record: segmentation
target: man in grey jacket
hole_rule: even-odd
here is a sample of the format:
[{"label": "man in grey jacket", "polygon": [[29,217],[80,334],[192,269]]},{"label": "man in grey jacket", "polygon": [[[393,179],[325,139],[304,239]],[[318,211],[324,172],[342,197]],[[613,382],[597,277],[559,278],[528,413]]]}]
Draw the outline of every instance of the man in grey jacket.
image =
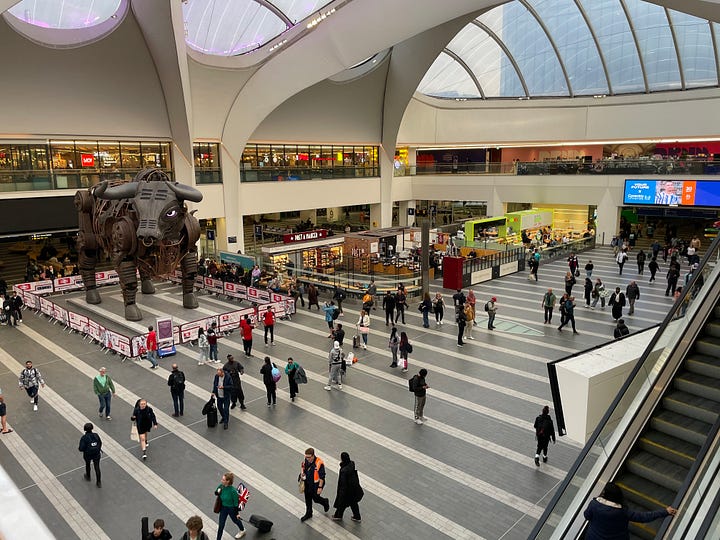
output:
[{"label": "man in grey jacket", "polygon": [[337,384],[337,388],[342,391],[342,363],[344,359],[344,353],[338,341],[334,341],[333,346],[328,355],[329,369],[329,378],[328,383],[324,389],[330,391],[334,380]]}]

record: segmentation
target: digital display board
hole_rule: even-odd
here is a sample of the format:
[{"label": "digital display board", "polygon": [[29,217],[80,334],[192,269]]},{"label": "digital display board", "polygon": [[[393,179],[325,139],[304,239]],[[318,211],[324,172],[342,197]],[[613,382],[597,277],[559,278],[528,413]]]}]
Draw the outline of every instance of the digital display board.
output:
[{"label": "digital display board", "polygon": [[625,179],[623,203],[629,205],[693,206],[714,207],[720,207],[720,181],[700,180],[663,180]]}]

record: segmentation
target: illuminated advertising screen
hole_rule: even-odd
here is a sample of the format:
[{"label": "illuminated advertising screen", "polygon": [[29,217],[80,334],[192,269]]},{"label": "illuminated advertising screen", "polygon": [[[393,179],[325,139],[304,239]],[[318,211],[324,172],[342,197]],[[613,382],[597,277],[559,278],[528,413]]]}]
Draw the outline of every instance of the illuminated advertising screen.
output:
[{"label": "illuminated advertising screen", "polygon": [[623,203],[629,205],[693,206],[714,207],[720,207],[720,182],[705,180],[643,180],[627,179],[625,183]]}]

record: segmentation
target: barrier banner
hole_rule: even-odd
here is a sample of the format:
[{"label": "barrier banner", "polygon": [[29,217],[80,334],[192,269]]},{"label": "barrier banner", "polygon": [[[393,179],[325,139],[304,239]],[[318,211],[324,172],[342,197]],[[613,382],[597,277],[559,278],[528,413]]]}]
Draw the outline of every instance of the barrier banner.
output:
[{"label": "barrier banner", "polygon": [[243,285],[229,282],[224,282],[224,294],[230,297],[241,299],[247,299],[247,287]]},{"label": "barrier banner", "polygon": [[239,324],[241,319],[247,313],[254,313],[254,308],[245,308],[247,309],[232,311],[233,312],[224,313],[219,316],[219,331],[226,331],[233,330],[239,328]]},{"label": "barrier banner", "polygon": [[72,312],[68,313],[69,324],[71,328],[79,332],[85,333],[87,331],[88,321],[88,317]]},{"label": "barrier banner", "polygon": [[39,297],[40,303],[40,308],[41,312],[49,316],[52,316],[54,312],[53,308],[54,304],[50,301],[43,297]]},{"label": "barrier banner", "polygon": [[[195,280],[195,287],[200,288],[204,288],[204,277],[199,275],[196,275]],[[180,271],[175,271],[180,274],[179,275],[180,277],[181,275],[182,274],[178,272]]]},{"label": "barrier banner", "polygon": [[134,336],[131,340],[131,349],[132,353],[131,356],[138,357],[147,352],[145,347],[146,341],[146,336],[142,335],[138,336]]},{"label": "barrier banner", "polygon": [[295,307],[295,300],[290,296],[272,292],[269,294],[271,302],[278,302],[284,304],[285,315],[291,315],[296,312]]},{"label": "barrier banner", "polygon": [[36,294],[44,294],[49,293],[53,291],[53,284],[52,280],[44,280],[42,281],[23,283],[14,286],[19,290]]},{"label": "barrier banner", "polygon": [[204,277],[204,288],[209,291],[216,293],[223,294],[223,281],[209,277]]},{"label": "barrier banner", "polygon": [[205,330],[209,327],[214,317],[212,318],[202,319],[185,323],[180,326],[179,331],[179,343],[185,343],[199,339],[198,338],[198,332],[199,328],[203,328]]},{"label": "barrier banner", "polygon": [[110,330],[106,330],[105,335],[105,346],[126,356],[131,356],[130,338]]},{"label": "barrier banner", "polygon": [[261,303],[268,302],[270,298],[268,290],[259,289],[252,287],[247,287],[246,291],[247,293],[247,299],[253,302],[257,303]]},{"label": "barrier banner", "polygon": [[105,328],[96,322],[91,319],[88,319],[87,332],[89,336],[98,341],[104,341]]},{"label": "barrier banner", "polygon": [[103,285],[108,285],[115,284],[119,283],[119,276],[115,270],[109,270],[111,271],[96,272],[96,283],[98,286]]},{"label": "barrier banner", "polygon": [[79,276],[69,276],[67,277],[61,277],[54,280],[54,288],[55,292],[60,292],[64,291],[73,290],[82,287],[82,278]]},{"label": "barrier banner", "polygon": [[68,324],[68,311],[61,307],[56,304],[52,304],[53,306],[53,312],[52,317],[60,322],[67,327]]},{"label": "barrier banner", "polygon": [[24,305],[31,309],[40,310],[40,303],[39,298],[41,297],[35,295],[30,292],[20,290],[15,292],[20,295],[23,299]]}]

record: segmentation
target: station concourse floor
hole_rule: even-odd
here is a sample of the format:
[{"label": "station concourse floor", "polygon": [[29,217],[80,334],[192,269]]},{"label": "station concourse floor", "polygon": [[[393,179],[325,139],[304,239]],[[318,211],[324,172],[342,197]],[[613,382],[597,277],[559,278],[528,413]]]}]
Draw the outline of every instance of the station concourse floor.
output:
[{"label": "station concourse floor", "polygon": [[[254,332],[253,358],[244,358],[238,331],[219,341],[220,359],[231,353],[245,368],[243,383],[248,411],[232,410],[229,429],[208,428],[200,411],[211,392],[215,365],[197,366],[197,349],[179,345],[177,355],[162,359],[158,370],[149,370],[150,362],[124,361],[28,310],[18,328],[0,327],[0,380],[14,433],[0,436],[0,463],[57,538],[132,540],[140,537],[140,517],[163,518],[174,539],[182,537],[186,518],[199,513],[212,540],[217,532],[213,493],[223,472],[232,471],[251,489],[250,501],[243,513],[248,539],[261,536],[246,520],[255,512],[274,521],[272,532],[261,537],[278,539],[405,539],[446,538],[525,539],[581,448],[563,438],[549,448],[549,463],[535,467],[533,419],[551,399],[545,363],[611,340],[614,326],[609,309],[586,309],[582,300],[583,270],[575,288],[578,336],[568,328],[560,334],[557,308],[551,325],[543,325],[542,296],[549,286],[561,297],[567,262],[559,260],[540,267],[538,283],[528,281],[526,271],[476,286],[478,325],[464,348],[457,347],[451,291],[443,290],[446,306],[445,325],[423,329],[416,298],[411,301],[404,325],[414,349],[408,374],[391,368],[383,308],[372,311],[368,350],[355,350],[361,361],[349,369],[343,390],[324,391],[327,376],[328,328],[321,313],[300,308],[291,321],[277,321],[275,346],[264,346],[261,329]],[[327,498],[335,500],[339,454],[346,450],[356,464],[366,496],[360,504],[362,523],[351,522],[349,508],[341,522],[335,522],[315,504],[313,519],[300,523],[305,506],[296,481],[304,450],[311,445],[327,466]],[[579,254],[581,270],[590,257],[594,263],[593,280],[599,276],[610,291],[637,278],[641,294],[634,316],[624,316],[632,332],[661,322],[673,299],[664,296],[666,265],[661,264],[657,283],[648,284],[649,273],[638,277],[633,252],[620,277],[610,247]],[[145,316],[136,333],[160,314],[172,314],[176,324],[205,314],[228,311],[239,304],[201,294],[199,311],[183,310],[179,287],[162,283],[154,296],[138,295],[138,303]],[[279,383],[277,406],[268,409],[259,369],[266,354],[282,368],[290,355],[305,367],[309,380],[294,403],[290,402],[285,375]],[[83,480],[84,462],[77,448],[84,422],[92,421],[103,440],[102,489]],[[147,462],[140,459],[139,444],[129,440],[132,407],[139,396],[146,398],[158,417],[159,429],[151,433]],[[100,420],[91,379],[103,365],[116,384],[117,394],[112,400],[112,421]],[[40,392],[39,411],[34,413],[25,393],[17,390],[17,376],[28,358],[41,372],[48,386]],[[405,381],[422,367],[428,368],[427,423],[417,426],[413,420],[413,398]],[[172,362],[177,362],[187,377],[184,417],[172,418],[172,399],[166,382]],[[359,302],[344,302],[345,352],[351,350]],[[103,288],[101,309],[122,314],[119,288]],[[491,295],[498,298],[497,331],[487,330],[483,305]],[[232,538],[238,529],[228,520],[224,538]],[[432,293],[441,290],[439,281],[433,282]],[[116,324],[127,324],[118,314]]]}]

